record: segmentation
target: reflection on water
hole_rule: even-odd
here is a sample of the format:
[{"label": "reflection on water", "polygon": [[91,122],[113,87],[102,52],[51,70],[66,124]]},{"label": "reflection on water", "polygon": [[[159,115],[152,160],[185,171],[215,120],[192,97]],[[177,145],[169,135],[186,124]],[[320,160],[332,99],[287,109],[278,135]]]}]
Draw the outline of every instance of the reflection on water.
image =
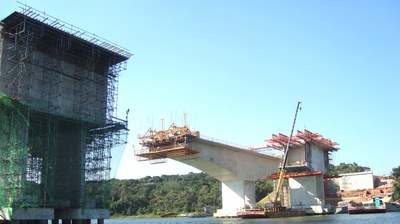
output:
[{"label": "reflection on water", "polygon": [[400,212],[398,213],[390,213],[372,214],[350,215],[346,214],[336,215],[312,216],[300,217],[283,218],[275,219],[228,219],[206,218],[165,218],[143,219],[115,219],[105,220],[105,224],[156,224],[160,223],[175,224],[182,224],[186,223],[191,224],[253,224],[270,223],[274,224],[299,223],[311,223],[315,224],[322,223],[330,223],[353,224],[372,224],[377,223],[381,224],[390,223],[399,223],[400,219]]}]

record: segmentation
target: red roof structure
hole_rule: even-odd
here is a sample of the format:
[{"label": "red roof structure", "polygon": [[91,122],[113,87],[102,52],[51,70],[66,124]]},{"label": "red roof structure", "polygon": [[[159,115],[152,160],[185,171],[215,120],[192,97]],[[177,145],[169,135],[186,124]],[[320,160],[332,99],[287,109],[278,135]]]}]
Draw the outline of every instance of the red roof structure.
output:
[{"label": "red roof structure", "polygon": [[[318,145],[325,149],[325,150],[332,151],[336,151],[339,149],[336,147],[339,143],[334,142],[329,139],[325,138],[321,135],[317,133],[314,133],[305,129],[302,131],[297,131],[296,135],[292,137],[291,142],[292,149],[293,148],[297,148],[302,146],[307,142]],[[267,145],[268,147],[279,150],[283,150],[286,148],[289,138],[285,135],[280,133],[278,134],[273,134],[271,138],[267,140],[266,139]]]}]

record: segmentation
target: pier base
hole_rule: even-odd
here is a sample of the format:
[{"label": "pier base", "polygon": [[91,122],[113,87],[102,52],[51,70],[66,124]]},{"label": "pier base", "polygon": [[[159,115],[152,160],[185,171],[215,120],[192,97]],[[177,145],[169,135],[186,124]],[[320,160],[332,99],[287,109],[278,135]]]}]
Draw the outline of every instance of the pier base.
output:
[{"label": "pier base", "polygon": [[[81,208],[83,209],[56,209],[55,212],[55,218],[58,219],[63,219],[63,223],[64,219],[73,220],[84,220],[97,219],[99,223],[99,220],[102,220],[110,218],[110,213],[108,209],[85,209]],[[81,224],[79,223],[73,223],[72,221],[72,224]],[[64,223],[66,224],[71,224],[69,223]]]},{"label": "pier base", "polygon": [[28,221],[33,221],[38,224],[42,221],[45,220],[47,223],[47,220],[52,220],[54,217],[54,209],[50,208],[15,208],[8,207],[4,208],[0,208],[0,219],[3,220],[12,220],[25,221],[30,220]]},{"label": "pier base", "polygon": [[2,208],[0,211],[0,224],[6,223],[23,224],[47,224],[51,219],[51,224],[59,224],[61,220],[61,224],[91,224],[91,219],[97,219],[97,224],[104,224],[104,219],[110,218],[110,214],[108,209],[61,209],[39,208]]},{"label": "pier base", "polygon": [[228,210],[218,209],[216,213],[213,214],[214,217],[219,218],[237,218],[237,211],[235,210]]}]

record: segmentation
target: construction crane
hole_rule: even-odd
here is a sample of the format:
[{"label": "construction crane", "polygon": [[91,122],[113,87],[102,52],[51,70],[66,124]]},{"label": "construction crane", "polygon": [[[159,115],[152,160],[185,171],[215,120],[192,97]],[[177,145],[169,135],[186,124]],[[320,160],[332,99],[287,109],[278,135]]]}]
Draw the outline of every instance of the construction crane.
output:
[{"label": "construction crane", "polygon": [[[284,177],[286,172],[286,162],[288,155],[288,153],[291,147],[294,128],[298,112],[299,111],[301,102],[298,102],[295,114],[290,136],[288,137],[288,141],[286,145],[286,149],[282,158],[281,168],[279,174],[279,178],[278,183],[275,190],[275,196],[273,201],[271,205],[267,205],[263,208],[249,209],[245,209],[242,211],[237,212],[237,216],[241,218],[262,218],[275,217],[273,218],[281,217],[285,217],[302,216],[306,215],[305,210],[286,210],[286,207],[282,206],[278,200],[280,193],[282,189]],[[274,137],[280,139],[286,139],[288,136],[280,135]]]},{"label": "construction crane", "polygon": [[279,177],[278,183],[276,187],[274,200],[273,203],[275,207],[280,207],[280,203],[278,201],[283,184],[285,173],[286,175],[285,165],[286,167],[286,162],[291,145],[292,138],[295,125],[298,112],[299,111],[301,102],[298,102],[294,118],[290,135],[288,139],[288,142],[286,146],[286,151],[285,149],[284,155],[282,159],[282,163],[280,172]]}]

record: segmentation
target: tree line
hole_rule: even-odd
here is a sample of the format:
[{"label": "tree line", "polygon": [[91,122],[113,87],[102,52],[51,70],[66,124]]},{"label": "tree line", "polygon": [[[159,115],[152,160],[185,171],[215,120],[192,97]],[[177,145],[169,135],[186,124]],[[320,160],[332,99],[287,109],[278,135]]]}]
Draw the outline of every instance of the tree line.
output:
[{"label": "tree line", "polygon": [[205,205],[214,211],[221,207],[221,184],[215,179],[204,173],[190,173],[186,175],[167,175],[152,177],[145,177],[140,179],[124,180],[118,180],[114,179],[110,181],[110,211],[112,215],[135,215],[152,214],[202,212]]},{"label": "tree line", "polygon": [[369,167],[361,166],[354,162],[352,163],[340,163],[340,164],[336,166],[332,164],[329,164],[329,176],[334,176],[339,174],[348,173],[352,173],[368,171],[372,170]]},{"label": "tree line", "polygon": [[[112,216],[128,216],[153,214],[157,215],[165,213],[200,213],[204,211],[204,207],[207,207],[210,212],[214,212],[222,207],[221,182],[205,173],[191,173],[184,175],[167,175],[151,177],[149,176],[143,178],[126,180],[111,179],[106,185],[104,194],[98,195],[97,201],[103,201],[110,210]],[[260,200],[273,190],[273,185],[271,180],[260,179],[256,183],[256,200]]]},{"label": "tree line", "polygon": [[[219,181],[205,173],[190,173],[186,175],[167,175],[152,177],[148,176],[140,179],[121,180],[113,179],[107,182],[104,193],[97,196],[105,203],[105,207],[109,208],[112,215],[118,215],[125,216],[170,213],[184,213],[203,212],[203,208],[207,206],[212,213],[222,207],[221,184]],[[346,164],[342,163],[337,166],[330,165],[330,174],[346,173],[367,171],[371,168],[360,166],[355,163]],[[263,178],[255,182],[256,196],[256,201],[259,201],[274,190],[272,180],[267,180]],[[392,175],[395,180],[394,188],[395,192],[393,196],[395,200],[400,200],[400,166],[393,169]]]}]

